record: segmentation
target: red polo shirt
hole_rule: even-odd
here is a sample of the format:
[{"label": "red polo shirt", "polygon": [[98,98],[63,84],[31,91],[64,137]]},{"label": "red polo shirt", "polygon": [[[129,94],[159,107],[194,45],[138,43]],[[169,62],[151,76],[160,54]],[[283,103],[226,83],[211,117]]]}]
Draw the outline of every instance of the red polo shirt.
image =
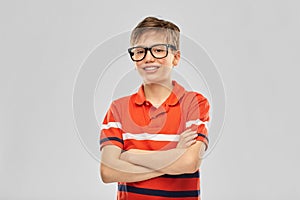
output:
[{"label": "red polo shirt", "polygon": [[[145,99],[143,84],[139,89],[137,93],[113,101],[104,119],[101,127],[100,146],[101,150],[106,145],[115,145],[124,150],[134,149],[149,150],[166,150],[175,148],[179,140],[179,135],[188,128],[198,131],[198,136],[196,140],[204,142],[207,149],[208,143],[208,134],[207,123],[209,119],[209,104],[206,98],[200,94],[195,92],[187,91],[180,85],[176,81],[172,81],[173,89],[171,93],[164,103],[157,108]],[[193,174],[171,175],[165,175],[147,180],[133,183],[118,183],[118,199],[123,200],[137,200],[141,199],[145,200],[186,199],[193,200],[200,199],[200,178],[199,171]]]}]

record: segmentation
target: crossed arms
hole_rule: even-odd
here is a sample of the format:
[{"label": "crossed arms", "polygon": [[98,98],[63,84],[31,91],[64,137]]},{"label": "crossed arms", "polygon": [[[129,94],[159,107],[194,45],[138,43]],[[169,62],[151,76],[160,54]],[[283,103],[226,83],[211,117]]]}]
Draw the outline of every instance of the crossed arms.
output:
[{"label": "crossed arms", "polygon": [[162,151],[149,151],[133,149],[122,153],[122,149],[113,145],[104,146],[102,150],[102,156],[100,170],[101,177],[104,183],[117,182],[136,182],[146,180],[166,174],[174,175],[188,173],[193,173],[197,171],[201,163],[201,159],[205,150],[205,145],[203,142],[195,140],[197,133],[188,129],[180,135],[180,139],[176,148]]}]

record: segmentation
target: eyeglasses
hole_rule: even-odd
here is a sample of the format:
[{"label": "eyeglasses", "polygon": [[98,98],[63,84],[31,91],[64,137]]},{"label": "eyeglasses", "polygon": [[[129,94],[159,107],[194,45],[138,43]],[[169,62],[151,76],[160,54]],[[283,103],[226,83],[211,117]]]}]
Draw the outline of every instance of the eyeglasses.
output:
[{"label": "eyeglasses", "polygon": [[156,44],[150,47],[145,47],[139,46],[133,47],[128,49],[128,51],[132,60],[135,61],[140,61],[144,59],[145,58],[148,51],[149,50],[151,54],[154,58],[161,59],[167,57],[168,53],[168,49],[170,48],[174,50],[176,50],[176,48],[174,45],[168,44]]}]

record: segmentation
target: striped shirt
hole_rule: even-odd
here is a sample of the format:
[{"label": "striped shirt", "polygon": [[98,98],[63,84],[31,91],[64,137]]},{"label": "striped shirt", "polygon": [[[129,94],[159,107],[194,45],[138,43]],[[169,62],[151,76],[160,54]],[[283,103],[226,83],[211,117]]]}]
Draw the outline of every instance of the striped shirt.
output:
[{"label": "striped shirt", "polygon": [[[130,149],[153,150],[166,150],[175,148],[179,140],[180,133],[189,128],[193,130],[197,130],[198,136],[195,140],[202,141],[208,147],[208,129],[207,124],[209,120],[209,104],[206,98],[199,93],[187,91],[180,85],[176,81],[172,81],[173,89],[171,93],[164,103],[157,108],[145,99],[143,84],[139,89],[137,93],[113,101],[104,119],[101,127],[100,142],[100,149],[107,145],[115,145],[126,151]],[[121,200],[160,200],[164,199],[171,200],[173,199],[192,200],[200,199],[200,172],[198,171],[192,174],[172,175],[165,175],[147,180],[133,183],[118,182],[118,199]]]}]

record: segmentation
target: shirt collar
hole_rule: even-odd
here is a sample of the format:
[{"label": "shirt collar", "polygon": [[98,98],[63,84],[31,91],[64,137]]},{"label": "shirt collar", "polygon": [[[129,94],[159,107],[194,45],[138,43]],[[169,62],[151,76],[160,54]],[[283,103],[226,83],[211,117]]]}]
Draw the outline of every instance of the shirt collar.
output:
[{"label": "shirt collar", "polygon": [[[166,102],[167,104],[173,106],[171,105],[176,105],[180,99],[181,99],[185,92],[185,89],[179,84],[175,81],[174,80],[172,81],[173,87],[172,91],[171,93],[167,99]],[[146,100],[144,92],[144,87],[145,86],[141,85],[138,91],[136,96],[135,101],[136,104],[141,105],[145,103],[146,101]]]}]

